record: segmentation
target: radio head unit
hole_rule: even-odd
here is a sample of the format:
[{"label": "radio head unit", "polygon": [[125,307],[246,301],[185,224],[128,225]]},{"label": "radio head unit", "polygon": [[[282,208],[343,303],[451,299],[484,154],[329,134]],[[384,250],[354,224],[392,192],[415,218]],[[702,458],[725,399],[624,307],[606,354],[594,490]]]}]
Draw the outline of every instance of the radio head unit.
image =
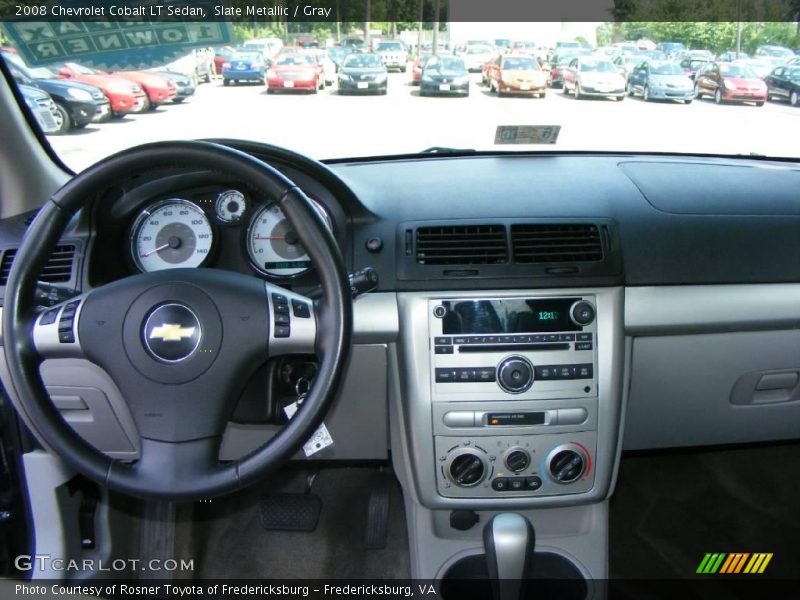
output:
[{"label": "radio head unit", "polygon": [[501,399],[510,397],[530,399],[585,396],[596,394],[596,340],[595,301],[592,296],[568,297],[451,298],[429,301],[429,322],[433,400]]}]

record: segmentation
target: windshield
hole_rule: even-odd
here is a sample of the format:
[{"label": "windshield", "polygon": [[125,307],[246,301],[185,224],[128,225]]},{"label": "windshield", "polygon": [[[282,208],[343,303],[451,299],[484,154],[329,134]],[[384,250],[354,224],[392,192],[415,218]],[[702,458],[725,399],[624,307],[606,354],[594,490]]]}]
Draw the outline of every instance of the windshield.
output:
[{"label": "windshield", "polygon": [[[758,81],[789,62],[789,53],[800,49],[796,22],[741,22],[738,44],[742,53],[759,57],[761,65],[707,60],[697,55],[718,57],[737,50],[736,22],[504,22],[448,21],[444,8],[437,32],[434,21],[382,21],[390,3],[372,0],[373,17],[367,20],[363,11],[348,13],[349,22],[230,23],[230,36],[207,46],[189,46],[151,62],[100,63],[69,55],[35,63],[25,54],[23,45],[7,36],[0,43],[7,57],[15,49],[39,87],[60,103],[87,97],[78,90],[95,89],[103,93],[92,121],[43,138],[70,169],[81,170],[121,150],[156,141],[195,139],[243,139],[284,147],[322,161],[418,153],[429,148],[513,152],[590,152],[711,154],[800,158],[800,108],[790,105],[791,91],[769,89]],[[633,67],[649,63],[649,74],[695,80],[650,87],[648,101],[643,100],[645,79]],[[711,86],[717,66],[728,80],[718,103],[710,86],[694,97],[695,83]],[[321,52],[335,58],[335,66],[312,55],[299,44],[318,39]],[[191,81],[187,84],[150,71],[172,64]],[[800,79],[796,66],[782,72],[783,86]],[[158,54],[158,42],[140,50],[146,60]],[[528,51],[498,49],[493,44],[510,40],[509,47],[535,47]],[[655,48],[669,49],[668,58],[651,58]],[[557,132],[546,143],[530,132]],[[715,71],[695,79],[696,70],[713,65]],[[516,70],[535,70],[538,77],[515,76]],[[267,54],[260,52],[274,36],[279,40]],[[431,77],[422,80],[423,63],[427,62]],[[737,77],[749,79],[743,87],[729,79]],[[225,58],[223,49],[237,49]],[[377,50],[397,51],[393,57]]]},{"label": "windshield", "polygon": [[403,45],[398,42],[380,42],[377,46],[377,51],[393,51],[398,52],[403,50]]},{"label": "windshield", "polygon": [[380,67],[383,65],[381,57],[377,55],[367,54],[360,54],[358,55],[351,55],[347,57],[344,63],[344,68],[375,68]]},{"label": "windshield", "polygon": [[657,75],[683,75],[684,71],[675,63],[665,63],[661,64],[651,64],[651,73]]},{"label": "windshield", "polygon": [[503,62],[503,68],[511,70],[526,70],[539,69],[538,64],[534,59],[528,58],[505,58]]},{"label": "windshield", "polygon": [[757,78],[757,76],[751,68],[745,65],[735,64],[728,64],[722,63],[720,66],[720,72],[722,76],[745,78]]},{"label": "windshield", "polygon": [[605,60],[592,61],[587,59],[580,60],[579,69],[582,72],[617,72],[612,62]]}]

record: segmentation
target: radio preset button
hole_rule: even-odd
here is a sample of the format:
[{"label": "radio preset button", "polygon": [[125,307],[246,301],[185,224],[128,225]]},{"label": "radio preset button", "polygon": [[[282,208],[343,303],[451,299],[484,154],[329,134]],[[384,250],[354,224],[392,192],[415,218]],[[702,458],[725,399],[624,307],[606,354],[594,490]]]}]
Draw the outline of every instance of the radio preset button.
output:
[{"label": "radio preset button", "polygon": [[469,368],[460,368],[456,370],[456,382],[472,382],[476,381],[476,376],[475,369]]},{"label": "radio preset button", "polygon": [[557,367],[557,379],[572,379],[574,375],[574,370],[573,366],[569,365],[565,365]]},{"label": "radio preset button", "polygon": [[464,344],[468,343],[468,338],[464,337],[454,337],[453,339],[453,343],[456,344]]},{"label": "radio preset button", "polygon": [[555,368],[550,366],[537,366],[535,369],[535,376],[537,380],[549,380],[555,378]]},{"label": "radio preset button", "polygon": [[446,337],[435,337],[434,340],[434,344],[437,345],[450,345],[451,343],[451,339],[452,338],[444,336]]},{"label": "radio preset button", "polygon": [[456,369],[440,368],[435,368],[435,381],[438,383],[450,383],[455,382],[456,378]]},{"label": "radio preset button", "polygon": [[507,391],[511,393],[520,393],[525,391],[531,387],[534,379],[534,369],[528,360],[522,357],[516,356],[505,359],[498,368],[497,375],[500,386]]},{"label": "radio preset button", "polygon": [[475,370],[476,377],[476,381],[481,382],[495,382],[495,368],[491,367],[482,367]]},{"label": "radio preset button", "polygon": [[453,354],[454,350],[453,346],[435,346],[434,348],[435,354]]},{"label": "radio preset button", "polygon": [[500,343],[513,343],[515,340],[515,336],[511,335],[502,335],[498,337]]},{"label": "radio preset button", "polygon": [[580,364],[575,366],[575,378],[584,379],[593,377],[593,364]]}]

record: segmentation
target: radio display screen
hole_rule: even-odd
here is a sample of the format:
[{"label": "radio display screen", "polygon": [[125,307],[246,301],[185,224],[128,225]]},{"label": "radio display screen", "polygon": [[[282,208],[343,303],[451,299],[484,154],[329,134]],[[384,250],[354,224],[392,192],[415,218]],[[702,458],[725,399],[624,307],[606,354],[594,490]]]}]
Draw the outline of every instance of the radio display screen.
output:
[{"label": "radio display screen", "polygon": [[442,335],[467,334],[501,334],[547,332],[581,331],[581,327],[573,323],[569,315],[569,309],[577,299],[564,298],[544,299],[531,299],[512,298],[492,300],[477,299],[473,300],[447,301],[441,302],[447,311],[442,320]]}]

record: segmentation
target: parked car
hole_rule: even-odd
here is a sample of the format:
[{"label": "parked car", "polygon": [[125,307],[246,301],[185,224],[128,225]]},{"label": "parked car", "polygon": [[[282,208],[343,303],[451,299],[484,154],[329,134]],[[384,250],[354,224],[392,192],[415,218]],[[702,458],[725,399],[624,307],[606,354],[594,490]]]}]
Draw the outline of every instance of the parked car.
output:
[{"label": "parked car", "polygon": [[312,54],[305,52],[288,52],[279,54],[267,71],[267,93],[273,93],[277,91],[304,91],[315,94],[319,89],[324,88],[324,77],[321,73],[321,68]]},{"label": "parked car", "polygon": [[674,57],[685,50],[684,44],[680,42],[662,42],[656,47],[660,50],[666,54],[670,58]]},{"label": "parked car", "polygon": [[563,76],[569,64],[575,57],[581,55],[570,51],[569,53],[554,55],[551,60],[550,65],[549,82],[550,86],[555,88],[563,86]]},{"label": "parked car", "polygon": [[763,58],[777,64],[783,64],[795,57],[794,51],[784,46],[772,45],[763,45],[758,47],[754,55],[757,58]]},{"label": "parked car", "polygon": [[526,54],[531,55],[535,54],[536,46],[534,42],[524,41],[514,41],[511,46],[510,51],[511,51],[517,54]]},{"label": "parked car", "polygon": [[243,42],[243,47],[261,53],[265,61],[273,59],[282,51],[284,44],[279,38],[267,38],[250,40]]},{"label": "parked car", "polygon": [[421,74],[420,85],[420,96],[435,95],[456,95],[465,97],[469,95],[469,74],[464,60],[460,57],[449,55],[434,55],[426,62]]},{"label": "parked car", "polygon": [[767,77],[765,81],[767,88],[767,100],[781,100],[788,101],[792,106],[796,106],[800,105],[800,66],[779,66],[772,71]]},{"label": "parked car", "polygon": [[709,61],[705,59],[699,58],[685,57],[680,61],[679,65],[690,79],[694,80],[698,71],[702,69]]},{"label": "parked car", "polygon": [[351,50],[346,47],[340,46],[332,46],[334,47],[327,48],[326,51],[330,60],[334,63],[337,73],[345,58],[351,53]]},{"label": "parked car", "polygon": [[330,58],[326,51],[322,49],[313,49],[308,51],[311,55],[315,57],[316,61],[320,65],[323,78],[325,85],[333,85],[336,80],[336,74],[337,68],[334,62]]},{"label": "parked car", "polygon": [[229,61],[223,64],[222,76],[223,78],[223,85],[227,86],[241,82],[252,82],[263,83],[267,70],[267,65],[262,53],[249,47],[244,47],[239,49],[231,56]]},{"label": "parked car", "polygon": [[768,60],[762,58],[758,59],[745,59],[734,61],[738,64],[742,64],[750,68],[759,77],[763,79],[769,75],[775,67],[774,63]]},{"label": "parked car", "polygon": [[637,54],[618,55],[613,61],[616,68],[620,75],[627,81],[633,69],[643,61],[647,57]]},{"label": "parked car", "polygon": [[144,71],[117,71],[112,74],[137,84],[143,89],[146,95],[144,110],[153,110],[158,106],[172,100],[177,95],[177,88],[174,82],[169,77],[156,73]]},{"label": "parked car", "polygon": [[340,67],[338,75],[338,88],[339,94],[364,93],[375,92],[385,95],[387,91],[387,83],[388,77],[386,68],[380,56],[372,53],[349,54]]},{"label": "parked car", "polygon": [[176,94],[172,97],[172,102],[178,104],[195,94],[197,86],[197,82],[195,77],[191,77],[179,72],[172,71],[165,67],[150,70],[153,72],[169,78],[175,86],[176,90]]},{"label": "parked car", "polygon": [[744,60],[749,59],[749,55],[746,53],[741,51],[737,53],[735,50],[723,52],[717,55],[716,60],[722,62],[732,62],[740,60]]},{"label": "parked car", "polygon": [[645,61],[635,67],[628,78],[627,87],[628,94],[632,96],[639,95],[646,101],[655,100],[681,100],[686,104],[690,104],[694,97],[693,82],[675,62],[663,61]]},{"label": "parked car", "polygon": [[663,61],[668,60],[667,55],[663,52],[659,50],[646,50],[641,53],[649,59],[654,60],[658,60]]},{"label": "parked car", "polygon": [[60,79],[56,73],[45,67],[29,68],[17,54],[2,53],[11,73],[18,83],[37,88],[49,94],[55,103],[57,111],[56,119],[59,129],[53,133],[62,134],[74,129],[84,128],[89,122],[109,120],[111,113],[109,101],[99,88],[78,82]]},{"label": "parked car", "polygon": [[699,49],[689,50],[690,51],[685,52],[682,58],[690,58],[699,59],[707,61],[711,61],[715,58],[711,51]]},{"label": "parked car", "polygon": [[404,73],[406,72],[408,55],[405,46],[402,41],[394,40],[384,40],[377,42],[375,47],[375,51],[381,58],[387,70],[396,69]]},{"label": "parked car", "polygon": [[576,99],[588,97],[612,97],[618,101],[624,100],[626,92],[625,87],[625,80],[611,61],[605,58],[592,56],[586,56],[572,59],[564,73],[563,94],[573,93]]},{"label": "parked car", "polygon": [[735,63],[713,62],[708,64],[695,76],[695,96],[699,98],[706,96],[712,96],[717,104],[731,101],[742,102],[752,102],[759,106],[763,106],[767,98],[767,87],[763,80],[753,71],[745,65]]},{"label": "parked car", "polygon": [[43,133],[48,134],[54,134],[60,132],[59,124],[56,116],[58,112],[55,104],[51,97],[45,92],[37,88],[23,84],[17,86],[33,116]]},{"label": "parked car", "polygon": [[146,109],[147,96],[142,87],[138,84],[115,75],[98,71],[73,62],[51,63],[50,68],[57,73],[60,78],[88,84],[100,88],[109,100],[113,117],[120,117],[132,112],[140,112]]},{"label": "parked car", "polygon": [[223,65],[230,60],[230,59],[236,51],[232,46],[223,46],[214,49],[214,66],[216,75],[222,75]]},{"label": "parked car", "polygon": [[495,57],[496,53],[492,47],[488,45],[480,45],[475,44],[468,45],[461,57],[466,67],[469,72],[481,72],[483,65]]},{"label": "parked car", "polygon": [[526,95],[540,97],[544,97],[547,84],[547,74],[541,67],[536,58],[526,55],[504,54],[489,62],[486,67],[486,78],[488,82],[489,90],[495,92],[498,96],[509,95]]},{"label": "parked car", "polygon": [[412,68],[412,77],[411,84],[415,86],[419,86],[422,71],[426,62],[432,56],[429,52],[418,56],[414,61]]}]

